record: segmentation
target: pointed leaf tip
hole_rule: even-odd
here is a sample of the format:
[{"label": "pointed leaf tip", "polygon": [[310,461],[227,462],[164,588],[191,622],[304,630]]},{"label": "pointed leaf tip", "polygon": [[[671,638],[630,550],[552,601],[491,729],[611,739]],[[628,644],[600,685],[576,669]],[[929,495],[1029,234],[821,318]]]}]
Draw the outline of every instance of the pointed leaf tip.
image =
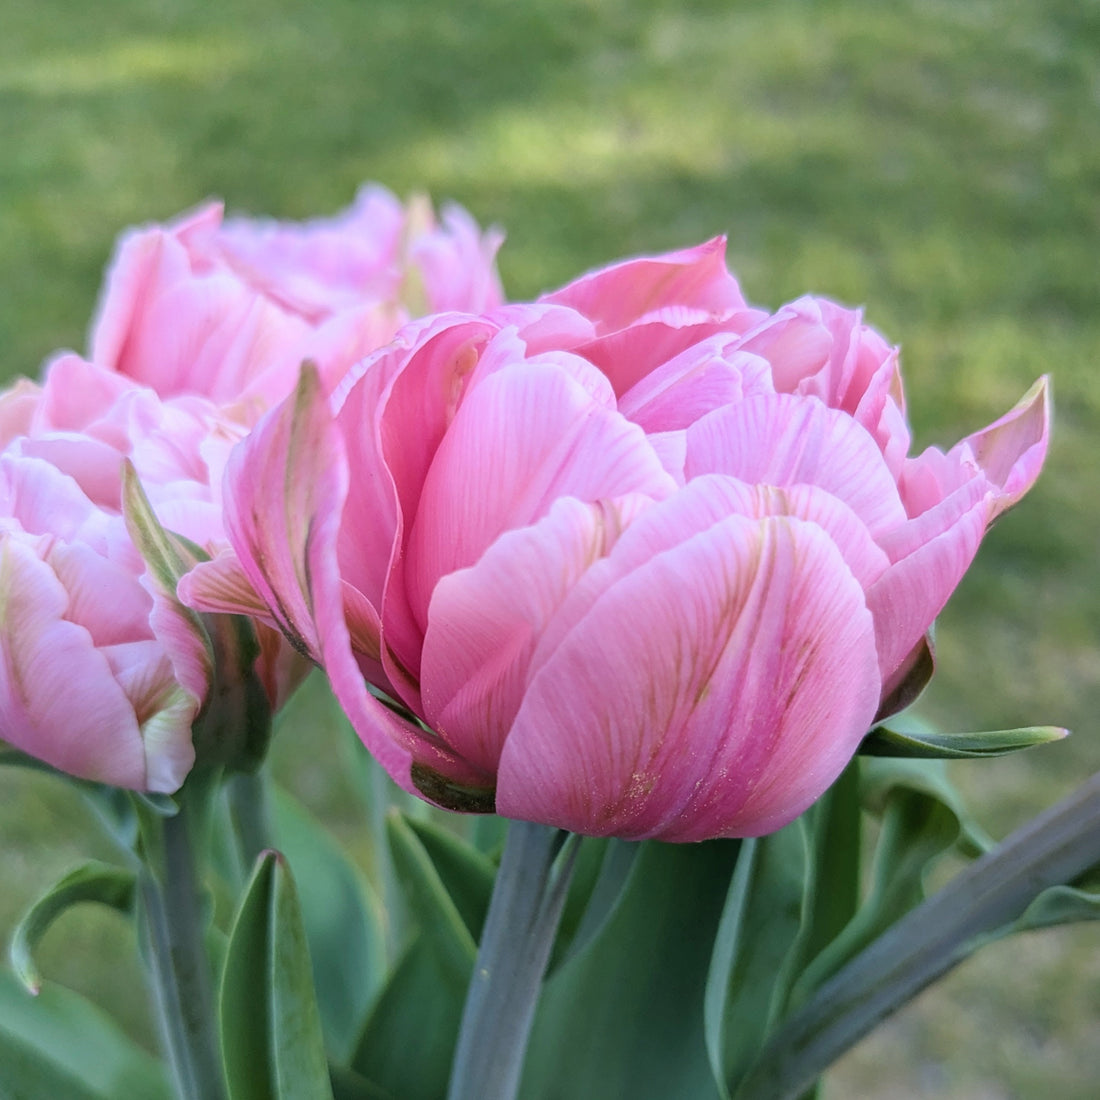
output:
[{"label": "pointed leaf tip", "polygon": [[1012,752],[1058,741],[1068,736],[1069,730],[1051,726],[1024,727],[1019,729],[946,734],[924,730],[900,730],[878,725],[865,738],[859,750],[863,755],[933,759],[972,759],[1005,755]]}]

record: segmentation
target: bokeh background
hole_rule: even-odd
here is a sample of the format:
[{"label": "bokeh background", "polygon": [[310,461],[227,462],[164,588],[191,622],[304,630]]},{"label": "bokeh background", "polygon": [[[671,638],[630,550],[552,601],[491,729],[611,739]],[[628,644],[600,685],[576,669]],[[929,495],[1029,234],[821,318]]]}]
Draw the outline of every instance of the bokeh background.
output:
[{"label": "bokeh background", "polygon": [[[868,320],[901,346],[917,445],[948,444],[1008,409],[1040,372],[1053,375],[1057,426],[1047,470],[1029,500],[998,524],[938,626],[939,673],[920,708],[944,729],[998,728],[1039,722],[1070,726],[1072,739],[1016,758],[956,766],[952,773],[994,835],[1002,835],[1100,767],[1100,476],[1100,4],[1093,0],[755,0],[321,0],[43,0],[5,7],[0,42],[0,373],[34,375],[53,348],[83,347],[103,268],[118,232],[220,195],[233,211],[293,218],[336,212],[365,179],[458,202],[509,233],[499,263],[509,296],[527,298],[613,259],[728,234],[730,261],[751,301],[772,308],[808,290],[865,307]],[[827,1097],[1094,1098],[1100,1075],[1100,931],[1094,926],[1031,935],[986,950],[863,1043],[832,1072]],[[97,849],[86,816],[60,783],[18,772],[0,774],[0,934],[41,887]],[[69,913],[45,941],[44,971],[111,1004],[142,1041],[153,1042],[124,922],[94,909]],[[322,747],[283,737],[274,750],[279,774],[353,846],[357,841],[339,723],[316,692],[304,712]]]}]

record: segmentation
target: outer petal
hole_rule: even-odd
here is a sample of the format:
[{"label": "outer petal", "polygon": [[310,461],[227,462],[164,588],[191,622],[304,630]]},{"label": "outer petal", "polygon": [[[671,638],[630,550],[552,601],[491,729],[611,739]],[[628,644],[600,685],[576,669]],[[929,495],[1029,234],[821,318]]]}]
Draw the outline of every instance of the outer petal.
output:
[{"label": "outer petal", "polygon": [[[192,697],[189,714],[171,706],[171,680],[152,675],[159,688],[135,692],[135,702],[145,705],[139,714],[118,680],[105,652],[96,648],[87,630],[65,618],[69,602],[65,588],[29,544],[13,536],[0,536],[0,734],[5,740],[60,769],[83,778],[135,789],[175,790],[191,765],[190,724],[199,704]],[[147,747],[142,728],[152,721],[157,734]],[[144,649],[141,654],[146,666],[151,656]],[[163,671],[171,672],[166,659],[162,658]]]},{"label": "outer petal", "polygon": [[646,497],[635,497],[589,505],[568,497],[556,501],[547,516],[532,526],[504,533],[473,567],[445,575],[433,591],[424,645],[421,679],[425,716],[428,722],[461,756],[494,774],[504,740],[521,703],[526,684],[528,663],[543,629],[589,566],[604,556],[633,515],[650,503]]},{"label": "outer petal", "polygon": [[788,519],[749,520],[732,517],[651,560],[610,588],[569,634],[531,682],[501,758],[497,804],[504,815],[545,822],[588,834],[687,841],[717,836],[754,835],[780,828],[823,792],[852,755],[876,711],[879,689],[872,623],[859,588],[827,536],[815,526]]},{"label": "outer petal", "polygon": [[985,429],[966,438],[951,451],[948,457],[971,456],[997,491],[991,519],[1018,501],[1031,487],[1037,478],[1046,455],[1049,440],[1051,411],[1049,396],[1049,379],[1045,376],[1038,380],[1010,412]]},{"label": "outer petal", "polygon": [[324,533],[337,531],[347,483],[346,459],[321,393],[317,372],[307,365],[296,393],[261,421],[232,454],[225,474],[226,532],[253,589],[270,608],[274,619],[297,650],[317,660],[321,651],[315,623],[315,598],[308,566],[310,544]]},{"label": "outer petal", "polygon": [[913,518],[879,538],[893,565],[867,593],[879,628],[883,678],[888,692],[912,651],[946,603],[975,556],[988,524],[1027,491],[1037,476],[1046,452],[1049,428],[1046,379],[1041,379],[1015,408],[991,426],[961,442],[945,456],[932,449],[906,464],[903,488]]},{"label": "outer petal", "polygon": [[414,790],[410,769],[414,758],[460,783],[484,783],[485,776],[475,775],[430,736],[402,720],[368,694],[361,671],[353,655],[336,550],[348,476],[345,455],[314,370],[306,366],[295,395],[265,418],[234,453],[226,474],[227,532],[251,585],[267,603],[274,619],[295,647],[324,666],[336,694],[365,745],[404,789]]}]

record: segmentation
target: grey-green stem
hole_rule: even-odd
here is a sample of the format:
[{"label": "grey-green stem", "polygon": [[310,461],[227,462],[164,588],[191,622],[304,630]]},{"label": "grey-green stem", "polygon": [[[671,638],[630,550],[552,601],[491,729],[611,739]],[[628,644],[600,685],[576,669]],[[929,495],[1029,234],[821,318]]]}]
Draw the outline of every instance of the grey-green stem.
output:
[{"label": "grey-green stem", "polygon": [[157,1006],[179,1100],[226,1100],[226,1088],[218,1045],[211,965],[205,947],[203,931],[206,925],[201,887],[196,868],[193,829],[186,800],[177,814],[162,820],[159,873],[146,864],[141,873],[141,895],[148,934],[151,969]]},{"label": "grey-green stem", "polygon": [[465,1004],[447,1100],[515,1100],[537,1001],[566,896],[576,854],[576,837],[570,846],[566,834],[552,827],[517,821],[510,826]]}]

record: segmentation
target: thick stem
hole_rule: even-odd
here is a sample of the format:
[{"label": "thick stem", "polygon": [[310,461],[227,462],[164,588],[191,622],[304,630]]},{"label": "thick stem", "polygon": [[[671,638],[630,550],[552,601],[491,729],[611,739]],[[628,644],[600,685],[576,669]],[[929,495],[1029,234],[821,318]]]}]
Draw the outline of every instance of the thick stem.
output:
[{"label": "thick stem", "polygon": [[1014,923],[1044,889],[1071,882],[1100,863],[1100,772],[1071,795],[1018,830],[889,929],[816,991],[768,1043],[755,1069],[742,1084],[736,1096],[761,1100],[787,1100],[800,1096],[837,1057],[863,1037],[872,1027],[970,954],[990,936]]},{"label": "thick stem", "polygon": [[447,1100],[515,1100],[542,979],[557,930],[576,855],[575,842],[554,867],[566,835],[551,827],[518,821],[511,824],[494,889],[464,1010]]},{"label": "thick stem", "polygon": [[159,875],[147,866],[142,873],[141,892],[149,938],[152,976],[157,1005],[180,1100],[225,1100],[226,1089],[218,1046],[211,965],[205,949],[203,930],[205,926],[201,888],[196,870],[191,821],[184,802],[178,814],[162,819]]}]

